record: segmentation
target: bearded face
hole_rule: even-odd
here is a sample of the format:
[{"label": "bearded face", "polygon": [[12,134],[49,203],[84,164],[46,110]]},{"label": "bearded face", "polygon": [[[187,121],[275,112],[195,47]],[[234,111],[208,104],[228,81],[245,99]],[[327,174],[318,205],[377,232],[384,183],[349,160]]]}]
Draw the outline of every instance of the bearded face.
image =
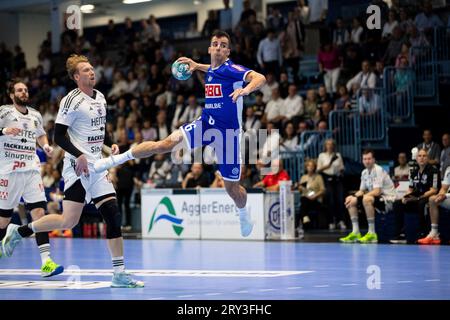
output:
[{"label": "bearded face", "polygon": [[29,100],[29,97],[28,90],[25,84],[21,83],[17,83],[14,87],[14,93],[11,93],[11,98],[16,105],[22,106],[26,106]]}]

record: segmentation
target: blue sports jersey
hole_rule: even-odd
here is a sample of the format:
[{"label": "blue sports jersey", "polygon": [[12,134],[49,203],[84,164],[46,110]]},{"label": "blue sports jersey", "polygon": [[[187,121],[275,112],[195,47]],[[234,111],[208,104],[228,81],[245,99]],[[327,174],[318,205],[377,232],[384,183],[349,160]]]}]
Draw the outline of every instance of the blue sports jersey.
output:
[{"label": "blue sports jersey", "polygon": [[205,106],[202,113],[202,120],[207,122],[212,125],[221,128],[237,129],[242,127],[243,97],[239,97],[235,103],[232,102],[232,99],[229,95],[239,88],[242,88],[245,81],[246,76],[251,70],[240,65],[235,64],[230,60],[228,60],[220,66],[216,68],[209,68],[205,76]]}]

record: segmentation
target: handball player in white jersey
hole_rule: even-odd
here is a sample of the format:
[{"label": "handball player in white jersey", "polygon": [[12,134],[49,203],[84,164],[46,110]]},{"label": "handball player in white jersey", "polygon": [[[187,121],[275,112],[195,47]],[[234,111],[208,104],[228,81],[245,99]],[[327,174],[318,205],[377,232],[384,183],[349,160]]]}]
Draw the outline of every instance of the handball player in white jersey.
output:
[{"label": "handball player in white jersey", "polygon": [[[113,272],[111,287],[132,288],[144,287],[144,282],[134,280],[125,270],[123,252],[123,238],[121,232],[121,216],[117,203],[115,191],[112,184],[107,178],[107,172],[95,173],[92,167],[95,161],[102,158],[101,152],[104,144],[110,145],[105,139],[106,111],[106,101],[102,93],[94,89],[96,81],[93,67],[85,56],[72,54],[67,60],[66,66],[69,76],[77,84],[77,88],[71,91],[61,100],[55,127],[55,143],[65,150],[64,166],[62,174],[65,184],[62,215],[50,214],[28,225],[19,227],[11,224],[8,228],[3,247],[11,254],[17,244],[22,238],[30,235],[35,232],[43,232],[58,229],[70,229],[78,224],[84,205],[92,200],[102,216],[107,226],[106,234],[108,246],[112,258]],[[111,151],[115,155],[119,150],[117,145],[111,144]]]},{"label": "handball player in white jersey", "polygon": [[[29,95],[27,86],[22,81],[12,81],[7,89],[13,104],[0,106],[0,241],[5,238],[7,227],[10,223],[13,211],[23,197],[26,209],[30,211],[33,221],[45,216],[47,202],[41,176],[40,162],[36,152],[36,142],[42,147],[48,157],[51,157],[53,149],[48,143],[48,139],[44,130],[42,116],[38,111],[28,106]],[[41,270],[42,277],[50,277],[62,273],[64,268],[53,261],[50,256],[50,248],[48,232],[38,232],[35,237],[40,252],[42,265]],[[10,252],[1,249],[0,256],[10,256]]]}]

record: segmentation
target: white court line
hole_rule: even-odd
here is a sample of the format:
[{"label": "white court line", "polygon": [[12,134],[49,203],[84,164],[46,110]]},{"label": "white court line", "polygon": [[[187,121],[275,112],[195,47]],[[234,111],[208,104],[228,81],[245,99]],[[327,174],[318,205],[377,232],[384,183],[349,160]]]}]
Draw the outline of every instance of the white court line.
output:
[{"label": "white court line", "polygon": [[57,281],[6,281],[0,280],[0,289],[67,289],[71,290],[82,289],[96,289],[110,287],[111,283],[110,281],[89,281],[85,282],[81,281],[77,282]]},{"label": "white court line", "polygon": [[278,289],[259,289],[260,292],[266,292],[275,291]]},{"label": "white court line", "polygon": [[428,282],[438,282],[441,280],[439,279],[428,279],[424,281]]},{"label": "white court line", "polygon": [[204,295],[209,296],[214,296],[224,294],[222,293],[207,293]]},{"label": "white court line", "polygon": [[318,288],[322,288],[329,287],[329,285],[316,285],[313,287]]},{"label": "white court line", "polygon": [[397,281],[397,283],[411,283],[414,281],[405,280],[403,281]]},{"label": "white court line", "polygon": [[250,291],[243,290],[241,291],[236,291],[231,293],[234,293],[239,294],[243,293],[247,293]]},{"label": "white court line", "polygon": [[147,299],[149,300],[163,300],[166,298],[164,297],[156,297],[152,298]]},{"label": "white court line", "polygon": [[291,290],[301,289],[303,287],[289,287],[286,289]]},{"label": "white court line", "polygon": [[192,295],[183,295],[179,296],[176,297],[180,298],[190,298],[194,296]]},{"label": "white court line", "polygon": [[[261,277],[266,278],[298,275],[315,272],[313,271],[276,271],[268,270],[270,271],[262,270],[159,270],[145,269],[143,270],[126,270],[130,273],[136,276],[149,277]],[[64,275],[96,276],[112,276],[112,270],[108,269],[72,269],[64,272]],[[0,272],[0,276],[5,275],[11,276],[30,275],[40,275],[40,271],[35,269],[2,269]]]},{"label": "white court line", "polygon": [[341,284],[341,286],[355,286],[358,284],[354,283],[351,283],[347,284]]}]

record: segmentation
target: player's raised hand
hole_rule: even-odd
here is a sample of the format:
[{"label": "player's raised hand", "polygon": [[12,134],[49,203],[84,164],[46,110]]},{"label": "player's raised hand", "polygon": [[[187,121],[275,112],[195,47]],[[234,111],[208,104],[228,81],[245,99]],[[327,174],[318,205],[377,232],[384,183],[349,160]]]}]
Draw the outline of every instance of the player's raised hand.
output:
[{"label": "player's raised hand", "polygon": [[22,131],[22,129],[18,128],[14,128],[8,127],[3,129],[3,134],[7,135],[11,135],[15,136],[21,133]]},{"label": "player's raised hand", "polygon": [[77,158],[75,164],[75,172],[77,176],[81,176],[79,175],[83,174],[86,176],[90,175],[89,174],[88,163],[85,155],[83,154]]},{"label": "player's raised hand", "polygon": [[111,147],[111,153],[112,155],[116,155],[120,153],[120,150],[118,145],[117,144],[113,144]]},{"label": "player's raised hand", "polygon": [[239,88],[235,90],[228,96],[232,97],[233,104],[234,103],[235,103],[237,99],[241,96],[245,96],[249,94],[245,89]]},{"label": "player's raised hand", "polygon": [[190,68],[189,70],[192,74],[196,69],[197,71],[197,63],[191,59],[186,57],[181,57],[176,60],[176,61],[180,63],[184,63],[188,64]]}]

